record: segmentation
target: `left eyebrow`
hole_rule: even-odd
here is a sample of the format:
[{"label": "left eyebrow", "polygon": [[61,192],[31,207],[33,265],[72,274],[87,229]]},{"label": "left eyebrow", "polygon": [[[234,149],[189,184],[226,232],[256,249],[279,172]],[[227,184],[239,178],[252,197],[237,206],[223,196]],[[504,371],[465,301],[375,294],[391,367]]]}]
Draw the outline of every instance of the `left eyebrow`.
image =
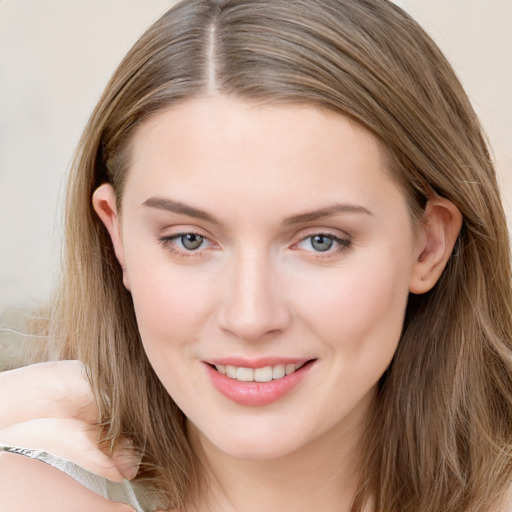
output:
[{"label": "left eyebrow", "polygon": [[337,214],[356,214],[373,215],[369,210],[361,206],[349,204],[336,204],[329,207],[292,216],[283,221],[283,225],[294,225],[336,215]]}]

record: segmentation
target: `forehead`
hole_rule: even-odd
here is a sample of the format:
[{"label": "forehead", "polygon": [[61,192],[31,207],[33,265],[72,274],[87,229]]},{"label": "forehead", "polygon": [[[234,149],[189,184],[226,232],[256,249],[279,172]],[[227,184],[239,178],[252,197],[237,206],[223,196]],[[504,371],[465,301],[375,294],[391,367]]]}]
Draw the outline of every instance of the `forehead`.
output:
[{"label": "forehead", "polygon": [[233,200],[240,195],[259,204],[271,204],[286,201],[313,201],[317,195],[328,201],[358,200],[368,202],[382,188],[395,188],[386,167],[386,153],[378,139],[369,132],[344,116],[309,105],[262,105],[218,96],[181,102],[153,116],[138,129],[132,141],[130,162],[125,193],[143,200],[156,192],[169,194],[173,197],[195,193],[203,200],[222,201]]}]

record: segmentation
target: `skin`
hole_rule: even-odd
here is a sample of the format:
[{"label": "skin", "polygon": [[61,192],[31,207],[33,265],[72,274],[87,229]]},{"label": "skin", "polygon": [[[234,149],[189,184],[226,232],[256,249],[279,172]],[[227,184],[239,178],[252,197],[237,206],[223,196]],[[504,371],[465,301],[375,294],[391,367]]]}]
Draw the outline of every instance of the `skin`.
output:
[{"label": "skin", "polygon": [[133,479],[138,468],[139,457],[134,453],[128,440],[121,438],[112,451],[105,445],[98,446],[98,441],[101,437],[101,431],[96,425],[98,418],[98,412],[85,370],[84,365],[78,361],[55,361],[35,364],[0,373],[0,395],[2,399],[0,406],[0,444],[45,450],[51,453],[68,458],[94,472],[101,474],[111,480],[119,482],[124,478]]},{"label": "skin", "polygon": [[0,510],[7,512],[87,512],[91,511],[100,512],[134,512],[133,508],[127,505],[106,500],[77,482],[67,475],[40,461],[9,453],[0,453]]},{"label": "skin", "polygon": [[[451,202],[434,196],[428,202],[424,222],[414,230],[403,192],[388,175],[383,148],[374,136],[342,116],[310,106],[288,105],[259,106],[219,96],[185,101],[150,118],[135,134],[121,212],[117,208],[113,187],[104,184],[94,193],[93,206],[109,231],[128,288],[132,294],[141,336],[149,359],[161,381],[188,418],[192,443],[206,467],[210,490],[208,510],[238,511],[275,510],[348,510],[354,492],[360,453],[358,443],[372,403],[377,383],[396,351],[409,292],[424,293],[434,285],[448,260],[461,224],[460,214]],[[313,361],[305,378],[295,388],[275,402],[261,406],[238,405],[214,389],[204,362],[227,357],[240,357],[251,360],[261,357],[302,358]],[[161,199],[176,201],[207,213],[174,212],[164,208]],[[201,236],[201,246],[191,251],[182,245],[184,232]],[[312,242],[313,235],[322,235],[333,243],[330,249],[322,252]],[[343,209],[307,219],[299,216],[343,204]]]},{"label": "skin", "polygon": [[[101,433],[95,426],[98,414],[83,366],[79,361],[60,361],[36,364],[0,373],[0,444],[44,450],[71,460],[93,472],[115,481],[135,477],[139,458],[119,443],[112,454],[97,443]],[[127,505],[108,501],[80,484],[64,473],[40,461],[10,453],[0,452],[0,511],[5,512],[65,512],[74,511],[121,512],[134,510]]]}]

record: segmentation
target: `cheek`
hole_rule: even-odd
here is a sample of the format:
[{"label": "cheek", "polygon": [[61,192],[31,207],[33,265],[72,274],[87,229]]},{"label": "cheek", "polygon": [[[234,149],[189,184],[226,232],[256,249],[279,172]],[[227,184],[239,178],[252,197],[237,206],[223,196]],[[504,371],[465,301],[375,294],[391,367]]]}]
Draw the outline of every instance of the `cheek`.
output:
[{"label": "cheek", "polygon": [[387,254],[381,250],[377,256],[371,254],[368,258],[358,258],[337,269],[330,270],[323,275],[316,275],[314,280],[302,281],[300,288],[294,291],[294,296],[306,298],[301,305],[301,316],[324,340],[331,350],[342,353],[347,367],[359,361],[363,366],[363,360],[389,361],[394,353],[401,332],[408,295],[411,262],[390,250]]},{"label": "cheek", "polygon": [[171,348],[181,343],[195,338],[198,331],[210,318],[214,300],[212,293],[211,279],[196,271],[191,272],[174,265],[164,262],[156,262],[152,265],[134,262],[127,267],[130,273],[131,292],[140,333],[147,351],[161,347]]},{"label": "cheek", "polygon": [[395,353],[401,333],[408,294],[408,268],[405,259],[383,258],[381,253],[378,265],[373,257],[366,263],[360,260],[357,264],[338,269],[336,274],[310,282],[308,286],[296,291],[295,295],[309,298],[302,302],[301,316],[304,322],[302,331],[312,333],[317,343],[322,364],[322,376],[335,393],[325,393],[317,402],[325,409],[337,412],[337,418],[348,416],[356,418],[361,410],[368,406],[372,391],[390,363]]},{"label": "cheek", "polygon": [[141,339],[148,359],[155,372],[167,391],[181,408],[198,398],[193,397],[190,385],[190,372],[194,370],[187,362],[195,359],[195,351],[205,326],[209,324],[212,299],[207,280],[196,279],[185,272],[170,272],[168,268],[160,268],[153,266],[138,271],[131,279],[132,287],[131,291]]}]

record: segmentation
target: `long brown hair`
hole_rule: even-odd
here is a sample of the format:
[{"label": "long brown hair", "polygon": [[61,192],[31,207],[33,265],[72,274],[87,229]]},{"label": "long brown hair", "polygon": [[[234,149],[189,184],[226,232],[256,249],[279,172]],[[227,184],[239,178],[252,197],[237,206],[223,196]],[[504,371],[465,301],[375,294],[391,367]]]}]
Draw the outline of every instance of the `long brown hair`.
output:
[{"label": "long brown hair", "polygon": [[451,200],[463,214],[463,227],[452,256],[439,282],[430,292],[409,298],[401,341],[392,363],[381,380],[375,413],[370,420],[364,437],[365,459],[353,512],[360,511],[371,495],[379,512],[485,512],[499,501],[512,478],[512,406],[511,297],[508,235],[493,166],[478,120],[456,76],[436,45],[408,15],[387,0],[185,0],[169,11],[140,38],[113,75],[84,132],[72,170],[67,198],[65,259],[60,285],[51,309],[47,333],[59,358],[77,358],[86,362],[109,440],[129,435],[144,452],[144,463],[139,475],[170,506],[181,508],[190,498],[190,490],[200,472],[188,442],[184,417],[155,375],[141,345],[130,295],[126,290],[108,235],[91,208],[91,194],[100,183],[112,182],[120,202],[130,157],[130,142],[138,126],[157,111],[183,99],[218,93],[257,102],[314,104],[350,117],[377,136],[387,149],[390,170],[407,195],[413,219],[420,220],[427,199],[433,192]]}]

